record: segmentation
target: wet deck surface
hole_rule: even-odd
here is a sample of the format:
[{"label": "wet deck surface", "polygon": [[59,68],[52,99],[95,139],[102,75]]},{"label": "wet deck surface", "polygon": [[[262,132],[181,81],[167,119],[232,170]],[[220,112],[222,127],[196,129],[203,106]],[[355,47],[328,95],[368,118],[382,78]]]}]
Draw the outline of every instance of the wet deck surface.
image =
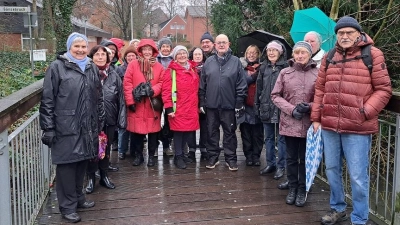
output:
[{"label": "wet deck surface", "polygon": [[[158,164],[150,169],[144,164],[138,167],[131,166],[133,159],[128,155],[125,160],[118,160],[116,151],[112,152],[112,163],[121,169],[117,172],[109,172],[110,178],[117,187],[112,191],[101,186],[96,182],[95,192],[87,196],[87,199],[94,200],[96,204],[94,208],[77,210],[83,220],[78,224],[91,224],[102,225],[119,224],[123,225],[168,224],[263,224],[300,224],[315,225],[320,224],[320,219],[329,209],[329,191],[326,185],[317,179],[308,197],[306,204],[303,208],[285,204],[287,190],[280,190],[276,187],[281,181],[273,180],[273,174],[265,176],[260,176],[259,171],[265,164],[265,149],[262,153],[262,167],[249,167],[245,165],[245,159],[239,143],[238,152],[238,162],[239,170],[235,172],[230,172],[224,162],[223,153],[220,157],[221,164],[211,170],[205,168],[206,161],[200,161],[200,154],[197,150],[197,162],[189,164],[185,170],[176,168],[173,164],[173,157],[163,156],[161,146],[159,150]],[[65,222],[60,215],[54,189],[49,196],[35,224],[64,224]],[[338,224],[340,225],[350,224],[349,220]],[[375,224],[371,222],[367,224]]]}]

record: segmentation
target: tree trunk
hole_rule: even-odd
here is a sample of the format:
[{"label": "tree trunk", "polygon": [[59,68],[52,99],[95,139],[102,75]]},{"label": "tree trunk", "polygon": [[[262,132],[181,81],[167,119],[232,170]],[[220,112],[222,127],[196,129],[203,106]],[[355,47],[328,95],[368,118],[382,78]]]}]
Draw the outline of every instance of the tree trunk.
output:
[{"label": "tree trunk", "polygon": [[340,0],[333,0],[331,9],[330,14],[330,18],[336,21],[338,16],[339,6]]},{"label": "tree trunk", "polygon": [[[36,26],[34,27],[33,28],[33,36],[34,40],[33,45],[34,43],[34,49],[38,49],[39,42],[38,27],[40,26]],[[37,13],[37,0],[32,0],[32,13]],[[37,20],[39,20],[38,14],[37,16]],[[39,22],[38,23],[39,25]]]}]

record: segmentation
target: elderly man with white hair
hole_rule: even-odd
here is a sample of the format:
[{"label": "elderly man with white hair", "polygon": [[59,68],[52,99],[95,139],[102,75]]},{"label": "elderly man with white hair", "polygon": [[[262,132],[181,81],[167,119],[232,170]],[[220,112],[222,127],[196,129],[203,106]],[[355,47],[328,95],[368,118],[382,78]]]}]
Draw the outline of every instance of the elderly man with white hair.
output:
[{"label": "elderly man with white hair", "polygon": [[304,37],[304,41],[308,42],[311,45],[312,49],[312,58],[317,64],[317,68],[319,68],[321,64],[321,61],[324,55],[325,55],[325,51],[321,48],[322,42],[322,38],[320,34],[314,31],[309,31]]}]

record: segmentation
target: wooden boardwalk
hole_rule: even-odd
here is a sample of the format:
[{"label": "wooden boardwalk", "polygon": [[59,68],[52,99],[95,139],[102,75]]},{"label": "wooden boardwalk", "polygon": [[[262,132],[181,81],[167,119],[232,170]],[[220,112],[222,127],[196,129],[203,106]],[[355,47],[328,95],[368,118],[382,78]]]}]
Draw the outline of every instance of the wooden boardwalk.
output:
[{"label": "wooden boardwalk", "polygon": [[[259,170],[265,165],[265,149],[262,153],[262,167],[246,167],[240,143],[238,149],[238,160],[239,170],[235,172],[230,172],[224,162],[223,153],[220,158],[221,164],[211,170],[205,168],[205,162],[200,160],[200,153],[197,151],[197,163],[188,164],[188,169],[177,169],[173,164],[173,157],[163,156],[161,146],[159,150],[158,164],[150,169],[144,164],[138,167],[131,166],[133,159],[128,155],[125,160],[117,160],[117,152],[112,152],[112,163],[120,168],[119,172],[109,172],[111,179],[116,186],[115,190],[109,190],[101,186],[96,182],[95,192],[86,197],[96,202],[95,207],[88,209],[79,209],[82,220],[79,224],[107,225],[114,224],[128,225],[163,224],[235,224],[239,225],[246,224],[294,224],[315,225],[320,224],[320,219],[329,209],[329,191],[327,186],[317,179],[309,195],[305,207],[284,204],[287,190],[277,190],[277,186],[281,181],[273,180],[273,174],[266,176],[259,176]],[[35,224],[65,224],[59,213],[55,188],[49,196]],[[350,220],[338,224],[350,224]],[[375,224],[371,222],[367,224]]]}]

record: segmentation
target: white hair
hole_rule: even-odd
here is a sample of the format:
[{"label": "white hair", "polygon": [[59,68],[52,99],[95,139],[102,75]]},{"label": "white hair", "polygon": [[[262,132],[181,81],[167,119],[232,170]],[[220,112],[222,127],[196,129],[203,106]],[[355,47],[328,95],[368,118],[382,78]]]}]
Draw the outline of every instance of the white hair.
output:
[{"label": "white hair", "polygon": [[322,45],[322,38],[320,34],[318,32],[314,31],[310,31],[306,33],[305,36],[309,35],[310,34],[315,35],[317,38],[319,45]]}]

